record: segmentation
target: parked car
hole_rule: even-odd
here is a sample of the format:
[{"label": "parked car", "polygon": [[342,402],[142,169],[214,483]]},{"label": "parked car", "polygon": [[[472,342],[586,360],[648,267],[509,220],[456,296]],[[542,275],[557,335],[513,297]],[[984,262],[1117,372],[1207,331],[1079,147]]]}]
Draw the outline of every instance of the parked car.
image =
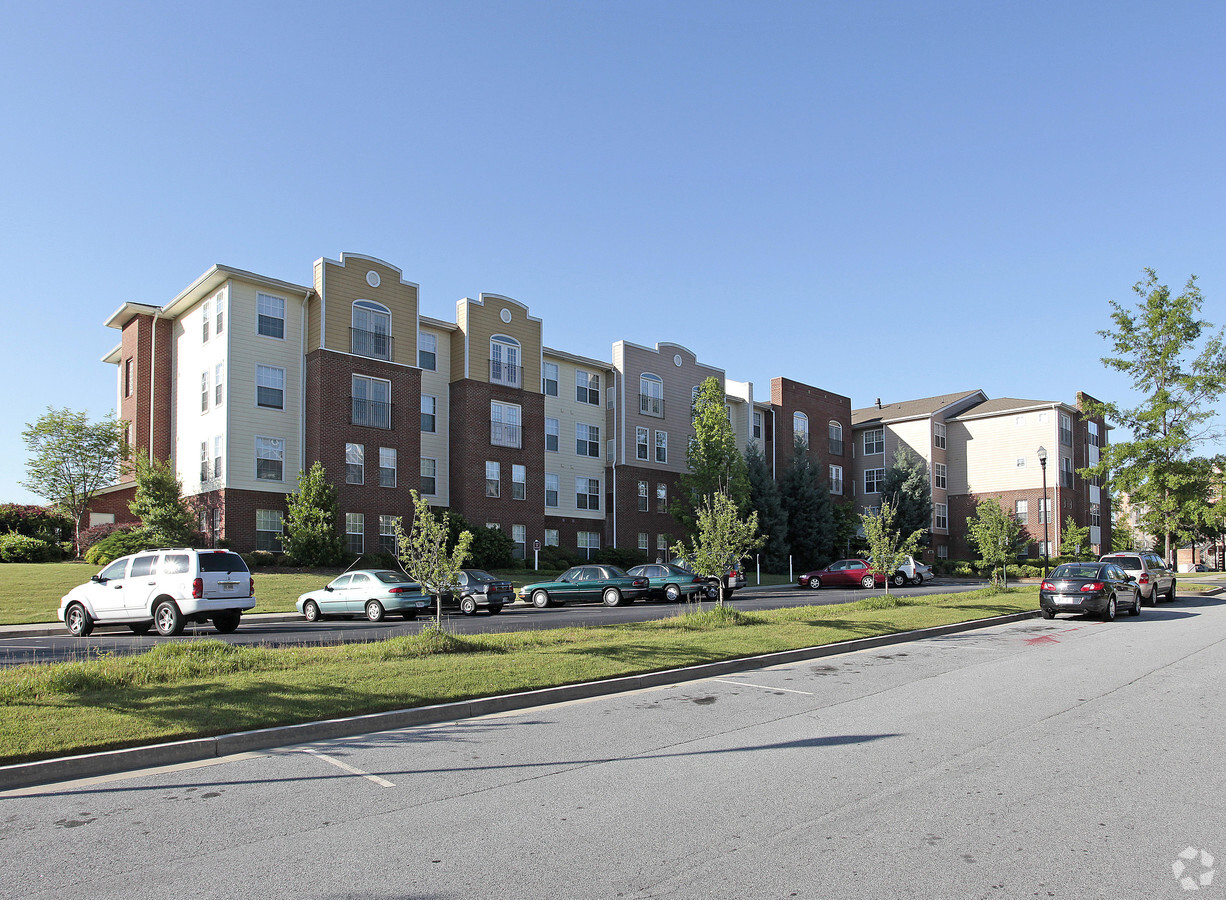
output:
[{"label": "parked car", "polygon": [[805,588],[818,589],[825,586],[859,586],[866,589],[885,585],[884,573],[872,572],[870,564],[867,560],[855,558],[839,560],[822,569],[803,574],[798,579],[798,587]]},{"label": "parked car", "polygon": [[[745,587],[747,583],[743,566],[738,563],[730,563],[726,568],[726,572],[720,577],[708,576],[704,577],[705,585],[705,595],[707,599],[718,599],[720,583],[723,582],[725,599],[730,599],[735,591]],[[696,574],[691,564],[683,558],[679,557],[672,560],[670,564],[692,574]]]},{"label": "parked car", "polygon": [[933,579],[933,572],[932,568],[911,556],[907,556],[906,560],[899,570],[909,583],[915,586],[921,586],[924,582]]},{"label": "parked car", "polygon": [[677,565],[656,563],[639,565],[629,569],[628,574],[633,577],[646,577],[649,583],[648,598],[673,602],[691,599],[696,595],[705,593],[706,579]]},{"label": "parked car", "polygon": [[528,584],[518,590],[518,597],[533,604],[537,609],[570,602],[603,602],[606,606],[615,607],[647,596],[649,585],[648,579],[642,576],[634,577],[616,566],[592,564],[572,567],[553,581]]},{"label": "parked car", "polygon": [[320,589],[302,594],[296,602],[297,610],[310,622],[315,622],[326,616],[341,615],[363,615],[372,622],[381,622],[387,613],[401,614],[407,620],[415,619],[420,612],[430,610],[432,599],[422,592],[421,585],[396,570],[370,569],[350,571],[342,574]]},{"label": "parked car", "polygon": [[1100,562],[1110,562],[1119,566],[1135,578],[1143,599],[1149,604],[1156,606],[1161,598],[1171,601],[1175,599],[1176,581],[1175,573],[1168,568],[1160,556],[1152,551],[1140,551],[1136,552],[1114,552],[1100,557]]},{"label": "parked car", "polygon": [[1045,618],[1051,619],[1059,612],[1099,614],[1105,621],[1114,621],[1119,605],[1127,606],[1130,615],[1137,616],[1141,611],[1141,593],[1136,579],[1114,562],[1097,562],[1064,563],[1056,567],[1040,585],[1040,607]]},{"label": "parked car", "polygon": [[57,615],[73,636],[86,637],[96,624],[126,624],[135,634],[146,634],[154,627],[162,636],[180,635],[188,622],[200,623],[211,620],[218,632],[231,633],[239,626],[243,612],[255,607],[254,580],[243,558],[233,551],[185,548],[151,550],[119,558],[63,597]]},{"label": "parked car", "polygon": [[463,615],[473,615],[478,608],[485,608],[491,616],[500,613],[505,605],[515,603],[515,593],[512,583],[507,580],[501,580],[481,569],[462,569],[459,575],[459,591],[455,593],[447,593],[443,595],[442,602],[444,606],[458,607]]}]

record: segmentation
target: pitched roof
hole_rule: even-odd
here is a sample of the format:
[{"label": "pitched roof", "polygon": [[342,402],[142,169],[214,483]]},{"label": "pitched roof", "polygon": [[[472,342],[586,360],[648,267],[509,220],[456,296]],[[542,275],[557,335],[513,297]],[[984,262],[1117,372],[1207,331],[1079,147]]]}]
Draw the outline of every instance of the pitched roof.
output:
[{"label": "pitched roof", "polygon": [[852,427],[930,416],[961,400],[970,399],[978,395],[986,401],[986,397],[980,389],[946,394],[931,397],[888,404],[881,404],[852,411]]},{"label": "pitched roof", "polygon": [[1014,398],[987,399],[964,410],[952,418],[957,419],[991,415],[997,415],[1025,411],[1035,409],[1049,409],[1059,406],[1067,406],[1060,401],[1042,400],[1033,400]]}]

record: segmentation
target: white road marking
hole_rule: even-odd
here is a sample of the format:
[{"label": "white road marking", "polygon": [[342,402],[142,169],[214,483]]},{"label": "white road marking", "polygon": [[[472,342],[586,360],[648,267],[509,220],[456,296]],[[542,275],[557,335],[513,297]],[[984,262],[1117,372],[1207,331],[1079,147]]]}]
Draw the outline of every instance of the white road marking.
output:
[{"label": "white road marking", "polygon": [[759,685],[750,683],[738,682],[725,679],[710,679],[718,682],[738,686],[756,688],[771,691],[777,691],[795,693],[810,696],[815,696],[812,692],[803,691],[778,687]]},{"label": "white road marking", "polygon": [[304,748],[301,752],[310,754],[354,775],[365,778],[382,787],[388,788],[395,787],[393,783],[380,777],[353,767],[340,760],[311,748]]}]

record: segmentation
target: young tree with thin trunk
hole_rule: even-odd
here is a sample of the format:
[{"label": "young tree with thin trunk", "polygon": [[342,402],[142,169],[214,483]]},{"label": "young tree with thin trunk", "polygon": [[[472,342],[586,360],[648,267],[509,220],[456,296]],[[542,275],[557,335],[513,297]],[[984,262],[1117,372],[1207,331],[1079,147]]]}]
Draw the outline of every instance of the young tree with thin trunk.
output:
[{"label": "young tree with thin trunk", "polygon": [[410,530],[406,533],[399,518],[396,523],[396,535],[400,561],[407,575],[432,595],[436,601],[436,628],[441,628],[441,604],[443,595],[455,593],[459,588],[459,573],[468,558],[474,535],[466,530],[459,533],[451,550],[446,549],[449,542],[449,529],[447,521],[434,513],[425,499],[415,490],[411,490],[414,508]]},{"label": "young tree with thin trunk", "polygon": [[917,552],[927,531],[927,527],[911,530],[908,534],[905,527],[900,527],[896,522],[900,517],[889,499],[883,498],[878,513],[866,512],[860,516],[873,571],[882,573],[885,579],[885,591],[889,592],[890,577],[905,563],[907,557]]},{"label": "young tree with thin trunk", "polygon": [[1012,512],[1008,512],[1003,508],[1001,498],[996,497],[979,500],[975,517],[967,517],[968,539],[977,549],[983,563],[991,567],[993,586],[1001,583],[997,577],[997,567],[1001,571],[1003,582],[1007,587],[1007,565],[1015,558],[1022,531],[1022,527]]},{"label": "young tree with thin trunk", "polygon": [[698,510],[716,493],[723,493],[731,498],[742,514],[750,510],[750,487],[746,459],[737,447],[736,437],[729,419],[724,391],[718,379],[710,377],[703,381],[694,399],[693,418],[695,433],[687,448],[687,471],[679,477],[679,502],[674,504],[673,513],[688,534],[696,527]]},{"label": "young tree with thin trunk", "polygon": [[716,492],[698,509],[696,534],[688,547],[683,541],[673,548],[674,556],[685,557],[695,574],[719,580],[718,604],[723,607],[726,583],[725,577],[730,568],[762,543],[758,531],[758,519],[756,511],[742,517],[735,503],[727,494]]}]

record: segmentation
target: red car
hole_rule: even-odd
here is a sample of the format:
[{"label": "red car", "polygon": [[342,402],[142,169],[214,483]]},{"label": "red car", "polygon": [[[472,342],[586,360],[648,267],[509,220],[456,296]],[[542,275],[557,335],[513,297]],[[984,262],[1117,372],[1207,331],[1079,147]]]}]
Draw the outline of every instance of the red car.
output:
[{"label": "red car", "polygon": [[799,587],[804,588],[818,589],[824,586],[857,586],[867,589],[885,585],[885,577],[883,573],[872,571],[868,561],[861,559],[844,559],[830,564],[825,568],[801,575],[798,579]]}]

